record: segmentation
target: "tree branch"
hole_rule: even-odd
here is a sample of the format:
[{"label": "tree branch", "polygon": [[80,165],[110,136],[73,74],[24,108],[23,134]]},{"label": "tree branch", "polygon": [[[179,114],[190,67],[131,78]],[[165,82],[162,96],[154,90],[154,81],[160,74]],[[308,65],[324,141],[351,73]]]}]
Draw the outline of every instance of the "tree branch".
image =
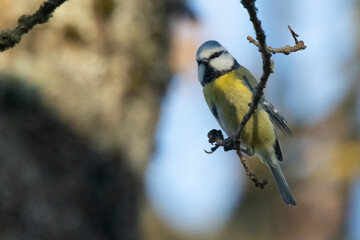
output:
[{"label": "tree branch", "polygon": [[240,143],[240,137],[243,131],[246,124],[251,117],[254,113],[262,96],[263,96],[263,91],[266,86],[267,81],[272,71],[271,66],[271,58],[272,54],[268,49],[266,43],[266,36],[261,26],[261,22],[257,16],[257,9],[255,6],[255,0],[242,0],[241,2],[247,10],[250,17],[250,20],[253,24],[254,29],[256,33],[256,38],[259,43],[259,50],[261,54],[263,62],[263,73],[260,79],[260,81],[256,88],[254,96],[252,101],[249,105],[250,107],[248,111],[243,118],[240,124],[235,137],[237,148],[240,150],[240,146],[237,143]]},{"label": "tree branch", "polygon": [[268,184],[268,180],[266,179],[259,181],[255,174],[249,167],[246,162],[246,160],[241,151],[246,152],[246,149],[242,149],[238,150],[235,143],[234,144],[234,139],[230,137],[231,138],[224,139],[223,135],[221,131],[221,130],[212,129],[208,134],[209,142],[209,143],[214,144],[216,145],[210,149],[212,150],[208,151],[204,150],[206,153],[210,154],[217,150],[220,146],[223,146],[225,151],[234,150],[236,150],[236,152],[239,157],[244,168],[247,176],[254,182],[256,187],[258,187],[262,189]]},{"label": "tree branch", "polygon": [[246,124],[254,113],[262,96],[263,96],[263,91],[266,86],[267,81],[272,71],[271,57],[272,55],[268,49],[266,43],[266,36],[264,31],[261,26],[261,22],[257,16],[257,9],[255,6],[255,0],[242,0],[241,3],[247,10],[250,17],[250,20],[253,24],[254,29],[256,34],[256,38],[259,43],[259,50],[261,54],[263,62],[263,73],[257,86],[252,101],[249,105],[250,107],[248,111],[244,116],[238,128],[235,138],[235,144],[236,152],[240,159],[245,169],[246,173],[255,184],[256,187],[264,188],[268,181],[265,179],[259,182],[254,172],[252,172],[246,163],[246,160],[242,154],[240,145],[241,141],[240,138]]},{"label": "tree branch", "polygon": [[48,0],[41,5],[38,11],[31,15],[24,15],[19,18],[17,26],[12,30],[2,30],[0,33],[0,53],[8,49],[13,47],[21,41],[22,36],[31,30],[35,25],[40,24],[46,23],[50,18],[55,9],[62,4],[68,0]]},{"label": "tree branch", "polygon": [[[285,47],[277,48],[273,48],[269,46],[267,46],[267,48],[270,52],[274,54],[278,53],[282,53],[286,55],[288,55],[293,52],[297,52],[297,51],[306,49],[306,46],[303,41],[298,41],[297,37],[300,36],[294,32],[288,24],[288,27],[295,41],[295,45],[293,46],[286,45]],[[248,36],[247,39],[249,42],[260,48],[260,44],[254,39],[250,36]]]}]

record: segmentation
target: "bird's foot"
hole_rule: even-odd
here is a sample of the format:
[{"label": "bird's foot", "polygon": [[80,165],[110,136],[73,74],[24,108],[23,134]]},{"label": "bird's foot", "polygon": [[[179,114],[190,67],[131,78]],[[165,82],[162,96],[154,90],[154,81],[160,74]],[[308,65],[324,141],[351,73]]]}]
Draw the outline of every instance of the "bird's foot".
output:
[{"label": "bird's foot", "polygon": [[[221,130],[212,129],[208,134],[209,142],[210,143],[215,146],[210,149],[210,151],[204,150],[206,153],[210,154],[214,152],[220,147],[222,146],[224,149],[224,151],[236,150],[236,144],[237,141],[234,136],[224,139],[224,137]],[[253,156],[254,152],[252,148],[246,147],[241,147],[240,150],[245,153],[249,156]],[[237,144],[241,144],[239,143],[237,143]]]},{"label": "bird's foot", "polygon": [[224,142],[224,137],[221,131],[221,130],[212,129],[208,134],[209,142],[210,143],[215,146],[210,149],[210,151],[204,150],[206,153],[210,154],[214,152],[221,146],[223,146]]}]

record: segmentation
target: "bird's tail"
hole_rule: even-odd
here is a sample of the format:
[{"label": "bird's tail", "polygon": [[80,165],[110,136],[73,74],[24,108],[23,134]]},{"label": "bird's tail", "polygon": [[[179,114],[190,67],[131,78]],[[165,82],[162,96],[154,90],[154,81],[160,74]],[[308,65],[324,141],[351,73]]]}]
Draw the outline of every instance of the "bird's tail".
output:
[{"label": "bird's tail", "polygon": [[274,178],[277,185],[278,189],[285,204],[290,205],[296,206],[298,204],[297,203],[288,185],[284,175],[278,162],[274,163],[276,164],[267,164]]}]

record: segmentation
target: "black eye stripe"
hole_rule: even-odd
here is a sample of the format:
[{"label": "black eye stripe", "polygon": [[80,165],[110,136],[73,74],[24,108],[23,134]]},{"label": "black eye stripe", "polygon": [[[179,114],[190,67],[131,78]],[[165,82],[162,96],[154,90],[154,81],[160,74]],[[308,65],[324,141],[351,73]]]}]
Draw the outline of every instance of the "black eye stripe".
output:
[{"label": "black eye stripe", "polygon": [[209,59],[213,59],[218,57],[224,53],[226,51],[218,51],[220,52],[216,52],[209,57]]}]

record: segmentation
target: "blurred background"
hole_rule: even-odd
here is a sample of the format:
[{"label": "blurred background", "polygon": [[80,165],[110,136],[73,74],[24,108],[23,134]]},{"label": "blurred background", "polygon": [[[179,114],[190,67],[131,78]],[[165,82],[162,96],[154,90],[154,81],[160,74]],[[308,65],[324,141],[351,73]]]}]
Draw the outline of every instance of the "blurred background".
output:
[{"label": "blurred background", "polygon": [[[298,203],[297,208],[284,205],[267,169],[258,159],[250,159],[249,164],[259,177],[271,179],[264,191],[254,187],[247,177],[236,155],[221,149],[209,156],[202,151],[211,147],[207,141],[207,132],[218,126],[207,107],[197,77],[195,54],[198,47],[206,40],[218,40],[246,67],[258,78],[262,75],[261,57],[256,48],[245,39],[248,35],[256,37],[247,13],[238,0],[160,0],[144,1],[122,0],[69,0],[57,9],[49,23],[37,26],[24,36],[20,44],[0,55],[0,239],[88,239],[93,240],[124,239],[177,240],[288,239],[297,240],[346,239],[353,240],[360,239],[360,33],[360,2],[355,0],[313,1],[260,0],[256,2],[269,45],[275,48],[294,43],[286,25],[291,26],[309,48],[287,56],[279,54],[274,55],[275,73],[271,75],[265,93],[267,97],[287,119],[293,132],[292,136],[281,135],[284,160],[282,167]],[[1,0],[0,5],[0,29],[12,29],[21,15],[34,13],[44,0]]]}]

